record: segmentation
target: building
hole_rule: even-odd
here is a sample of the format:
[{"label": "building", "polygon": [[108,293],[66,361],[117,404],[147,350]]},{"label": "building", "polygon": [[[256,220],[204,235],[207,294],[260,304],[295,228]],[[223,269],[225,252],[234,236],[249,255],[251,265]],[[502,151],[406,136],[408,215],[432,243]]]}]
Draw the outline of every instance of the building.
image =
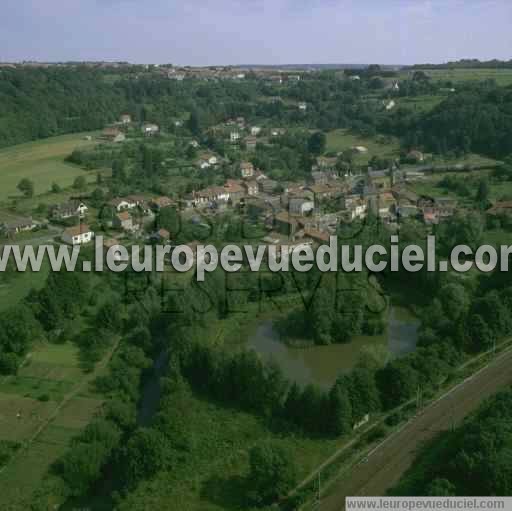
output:
[{"label": "building", "polygon": [[151,200],[150,203],[151,208],[155,210],[159,210],[168,207],[172,206],[176,203],[170,198],[166,196],[160,196]]},{"label": "building", "polygon": [[129,114],[122,114],[120,117],[120,122],[125,125],[130,124],[132,121],[131,115]]},{"label": "building", "polygon": [[302,111],[306,111],[307,109],[307,103],[303,102],[299,102],[298,105],[299,110]]},{"label": "building", "polygon": [[260,134],[261,132],[261,127],[257,126],[252,126],[250,130],[250,132],[252,136],[256,136]]},{"label": "building", "polygon": [[65,229],[62,235],[62,241],[68,244],[73,245],[79,245],[84,244],[89,242],[94,238],[94,234],[91,230],[87,224],[81,224],[76,226]]},{"label": "building", "polygon": [[143,135],[148,137],[157,135],[159,133],[160,129],[158,125],[151,123],[146,123],[142,125],[141,130],[143,134]]},{"label": "building", "polygon": [[51,206],[49,210],[49,215],[52,220],[63,220],[69,218],[76,217],[83,218],[87,214],[88,208],[83,202],[76,200],[56,205]]},{"label": "building", "polygon": [[133,209],[137,204],[128,198],[114,198],[110,200],[108,204],[117,211],[121,211],[131,209]]},{"label": "building", "polygon": [[126,138],[125,134],[117,128],[113,127],[108,127],[104,129],[100,138],[105,141],[115,143],[123,142]]},{"label": "building", "polygon": [[280,184],[276,181],[271,179],[266,178],[268,179],[262,179],[258,181],[260,191],[266,194],[272,194],[278,189],[279,185]]},{"label": "building", "polygon": [[244,139],[244,140],[246,147],[247,150],[252,152],[256,150],[257,142],[257,138],[254,136],[249,136]]},{"label": "building", "polygon": [[238,143],[241,137],[240,132],[236,131],[231,131],[230,134],[230,142],[232,143]]},{"label": "building", "polygon": [[113,227],[116,229],[121,229],[125,231],[132,231],[136,229],[131,216],[128,211],[122,211],[114,216],[113,221]]},{"label": "building", "polygon": [[307,215],[312,213],[314,209],[314,201],[305,197],[289,197],[288,202],[288,211],[291,215],[302,216]]},{"label": "building", "polygon": [[412,150],[407,154],[406,159],[407,161],[417,163],[422,162],[425,160],[424,155],[421,151],[416,150]]},{"label": "building", "polygon": [[32,230],[37,226],[31,217],[21,217],[14,220],[6,222],[2,225],[2,230],[7,234],[15,234]]},{"label": "building", "polygon": [[246,162],[241,162],[240,167],[241,176],[245,179],[253,177],[254,173],[254,167],[252,163],[248,162],[244,161]]},{"label": "building", "polygon": [[245,181],[243,184],[244,189],[245,187],[245,191],[248,196],[253,196],[257,195],[259,191],[259,187],[257,182],[253,180],[249,180],[251,181]]}]

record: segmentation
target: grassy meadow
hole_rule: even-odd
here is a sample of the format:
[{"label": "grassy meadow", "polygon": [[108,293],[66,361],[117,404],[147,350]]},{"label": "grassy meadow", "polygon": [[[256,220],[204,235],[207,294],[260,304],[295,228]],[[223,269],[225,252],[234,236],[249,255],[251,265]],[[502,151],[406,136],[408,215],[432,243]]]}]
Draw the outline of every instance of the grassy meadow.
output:
[{"label": "grassy meadow", "polygon": [[38,141],[21,144],[0,150],[0,201],[4,201],[10,197],[21,195],[16,186],[22,178],[27,178],[33,181],[35,186],[34,195],[43,194],[49,190],[53,182],[63,187],[69,187],[77,176],[84,176],[90,181],[95,179],[96,172],[87,173],[79,167],[64,161],[76,148],[91,146],[98,143],[94,139],[90,141],[85,140],[86,133],[54,137]]},{"label": "grassy meadow", "polygon": [[384,158],[395,158],[399,156],[399,141],[391,137],[376,137],[370,138],[362,137],[352,133],[348,130],[344,129],[338,129],[327,133],[327,137],[326,152],[341,152],[346,151],[356,146],[365,146],[369,151],[365,153],[356,154],[354,160],[356,164],[363,164],[370,160],[373,156]]},{"label": "grassy meadow", "polygon": [[[432,70],[428,69],[422,70],[435,81],[444,81],[448,80],[454,82],[474,81],[495,80],[498,85],[503,86],[512,85],[512,69],[462,69],[438,69]],[[411,71],[403,71],[399,74],[401,79],[405,79],[411,75]]]}]

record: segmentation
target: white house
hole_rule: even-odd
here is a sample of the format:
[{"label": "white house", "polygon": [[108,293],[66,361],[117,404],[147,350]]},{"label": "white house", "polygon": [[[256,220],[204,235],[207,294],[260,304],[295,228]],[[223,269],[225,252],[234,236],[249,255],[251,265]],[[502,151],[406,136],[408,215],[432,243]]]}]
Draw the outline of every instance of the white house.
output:
[{"label": "white house", "polygon": [[241,137],[240,133],[237,131],[232,131],[230,134],[230,141],[233,143],[235,143],[239,141]]},{"label": "white house", "polygon": [[304,111],[308,110],[307,109],[307,104],[304,102],[299,102],[298,106],[299,110]]},{"label": "white house", "polygon": [[142,133],[146,136],[153,136],[159,133],[159,126],[155,124],[149,123],[145,123],[141,128]]},{"label": "white house", "polygon": [[73,245],[79,245],[87,243],[91,241],[94,236],[94,234],[90,229],[88,225],[84,224],[83,224],[65,229],[62,235],[62,241],[68,244]]},{"label": "white house", "polygon": [[257,126],[252,126],[250,131],[252,136],[257,136],[261,131],[261,127]]}]

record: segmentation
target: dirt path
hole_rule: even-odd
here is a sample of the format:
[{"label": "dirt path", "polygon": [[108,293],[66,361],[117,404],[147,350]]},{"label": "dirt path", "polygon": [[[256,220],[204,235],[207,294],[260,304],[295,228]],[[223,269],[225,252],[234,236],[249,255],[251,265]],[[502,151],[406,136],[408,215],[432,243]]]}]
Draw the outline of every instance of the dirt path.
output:
[{"label": "dirt path", "polygon": [[422,413],[372,451],[365,462],[361,462],[342,480],[335,484],[328,495],[324,497],[318,509],[322,511],[339,511],[343,509],[346,496],[378,496],[385,495],[387,490],[397,483],[404,472],[410,467],[422,445],[440,431],[448,429],[459,423],[479,406],[484,400],[512,383],[512,352],[510,351],[500,356],[488,366],[468,379],[439,400],[426,407]]}]

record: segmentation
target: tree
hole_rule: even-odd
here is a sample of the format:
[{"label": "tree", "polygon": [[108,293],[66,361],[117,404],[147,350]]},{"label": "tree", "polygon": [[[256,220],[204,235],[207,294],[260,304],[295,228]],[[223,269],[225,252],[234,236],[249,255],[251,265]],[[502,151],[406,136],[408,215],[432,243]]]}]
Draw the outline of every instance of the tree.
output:
[{"label": "tree", "polygon": [[347,389],[343,385],[342,383],[336,383],[330,390],[328,398],[328,411],[326,419],[326,424],[328,432],[338,436],[348,433],[352,428],[353,419],[352,412],[352,408]]},{"label": "tree", "polygon": [[197,110],[193,110],[190,115],[190,117],[188,121],[187,126],[190,131],[194,136],[198,137],[200,136],[202,131],[201,126],[201,124],[199,114]]},{"label": "tree", "polygon": [[84,191],[87,187],[87,182],[84,176],[77,176],[74,181],[73,184],[73,188],[76,190],[80,191]]},{"label": "tree", "polygon": [[267,505],[272,503],[280,497],[285,496],[295,485],[297,478],[297,469],[294,460],[287,451],[280,446],[269,442],[266,442],[251,448],[249,455],[250,472],[248,478],[248,485],[250,489],[248,493],[248,499],[251,504],[262,505]]},{"label": "tree", "polygon": [[446,479],[440,478],[436,478],[429,484],[426,490],[426,496],[434,497],[457,496],[455,485]]},{"label": "tree", "polygon": [[62,190],[62,188],[55,182],[53,182],[51,186],[51,192],[56,194],[61,192]]},{"label": "tree", "polygon": [[163,469],[166,463],[166,440],[163,434],[154,429],[144,428],[140,428],[129,439],[123,453],[123,467],[125,479],[128,485],[132,486],[138,483],[141,479],[150,478],[159,471]]},{"label": "tree", "polygon": [[30,180],[28,178],[25,178],[21,179],[17,186],[17,189],[21,192],[27,197],[29,198],[33,196],[34,194],[34,183]]},{"label": "tree", "polygon": [[480,179],[479,184],[475,199],[481,206],[483,208],[487,207],[489,200],[489,192],[490,194],[488,182],[486,179]]},{"label": "tree", "polygon": [[308,142],[308,152],[314,155],[320,155],[324,153],[326,145],[326,137],[325,133],[319,131],[314,133],[309,137]]}]

